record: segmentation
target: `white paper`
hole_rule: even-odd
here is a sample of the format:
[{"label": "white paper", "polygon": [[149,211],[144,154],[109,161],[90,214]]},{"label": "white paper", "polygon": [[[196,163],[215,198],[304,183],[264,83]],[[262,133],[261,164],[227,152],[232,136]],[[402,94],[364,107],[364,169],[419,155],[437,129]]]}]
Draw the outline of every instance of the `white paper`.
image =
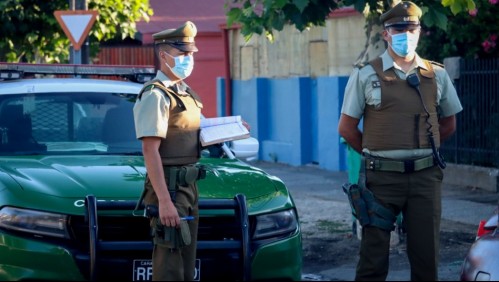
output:
[{"label": "white paper", "polygon": [[246,127],[242,123],[241,116],[226,116],[228,117],[206,118],[201,120],[201,130],[200,137],[202,145],[205,146],[212,144],[224,142],[232,140],[243,139],[249,137],[249,132]]}]

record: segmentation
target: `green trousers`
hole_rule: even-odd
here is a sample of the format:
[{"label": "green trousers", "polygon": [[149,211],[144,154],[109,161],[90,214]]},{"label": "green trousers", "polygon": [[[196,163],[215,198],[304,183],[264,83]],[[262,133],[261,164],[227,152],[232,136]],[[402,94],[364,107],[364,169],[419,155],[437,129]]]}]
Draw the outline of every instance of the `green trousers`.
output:
[{"label": "green trousers", "polygon": [[[152,258],[153,270],[152,281],[193,281],[195,274],[196,248],[197,246],[197,233],[199,221],[198,196],[198,192],[197,183],[186,186],[177,186],[175,205],[180,216],[192,215],[196,218],[188,222],[191,236],[191,244],[187,246],[177,249],[173,249],[160,244],[154,244]],[[158,201],[149,179],[146,178],[145,187],[147,191],[144,201],[147,204],[153,204],[157,205]]]},{"label": "green trousers", "polygon": [[[411,267],[411,281],[438,281],[438,275],[440,218],[441,220],[441,185],[443,177],[443,172],[437,165],[417,172],[407,173],[376,171],[367,170],[361,173],[359,184],[365,183],[366,187],[371,190],[379,202],[392,209],[396,215],[402,211],[407,237],[407,253]],[[385,280],[388,274],[389,264],[390,232],[375,227],[365,226],[362,230],[362,236],[355,280],[360,281],[372,280],[381,281]]]}]

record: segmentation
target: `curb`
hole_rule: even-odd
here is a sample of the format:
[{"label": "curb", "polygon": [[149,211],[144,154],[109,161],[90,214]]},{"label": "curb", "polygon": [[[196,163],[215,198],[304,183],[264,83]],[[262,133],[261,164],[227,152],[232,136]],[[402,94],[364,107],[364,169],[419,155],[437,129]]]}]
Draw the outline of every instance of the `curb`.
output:
[{"label": "curb", "polygon": [[499,169],[493,168],[483,167],[468,165],[460,165],[456,164],[448,163],[446,168],[444,172],[444,176],[443,183],[449,185],[463,186],[467,187],[478,188],[495,193],[499,192]]}]

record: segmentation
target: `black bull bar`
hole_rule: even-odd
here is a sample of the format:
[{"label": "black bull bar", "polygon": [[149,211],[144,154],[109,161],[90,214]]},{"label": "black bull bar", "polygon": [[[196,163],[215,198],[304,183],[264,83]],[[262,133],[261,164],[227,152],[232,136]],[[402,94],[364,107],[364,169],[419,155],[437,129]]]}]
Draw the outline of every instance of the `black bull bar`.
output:
[{"label": "black bull bar", "polygon": [[[97,201],[96,197],[88,194],[85,198],[85,218],[89,225],[89,243],[90,259],[89,264],[90,274],[89,276],[91,281],[96,281],[98,276],[98,262],[99,251],[128,250],[152,250],[152,241],[103,241],[99,240],[98,215],[98,211],[107,210],[130,210],[131,212],[135,209],[137,202],[133,200],[113,201]],[[251,280],[251,273],[249,225],[249,219],[246,202],[246,197],[242,194],[238,194],[232,199],[212,199],[214,200],[202,199],[199,200],[199,210],[233,209],[237,220],[241,228],[241,240],[219,241],[198,241],[197,250],[217,249],[234,250],[239,250],[242,258],[242,267],[243,271],[242,276],[243,281],[247,281]]]}]

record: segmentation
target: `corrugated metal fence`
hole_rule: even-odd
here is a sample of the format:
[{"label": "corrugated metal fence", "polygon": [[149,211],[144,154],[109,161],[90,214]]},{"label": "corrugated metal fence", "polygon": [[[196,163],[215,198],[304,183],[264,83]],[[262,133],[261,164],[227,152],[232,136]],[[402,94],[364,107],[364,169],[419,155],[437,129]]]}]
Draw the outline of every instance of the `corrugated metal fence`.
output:
[{"label": "corrugated metal fence", "polygon": [[459,78],[456,82],[456,88],[463,107],[463,111],[457,115],[457,127],[456,134],[442,145],[442,152],[446,160],[453,163],[473,165],[489,167],[499,167],[499,59],[484,59],[480,60],[470,59],[460,59],[460,71]]},{"label": "corrugated metal fence", "polygon": [[129,65],[154,65],[154,50],[152,46],[130,46],[108,47],[104,46],[100,48],[99,53],[97,56],[97,61],[94,63],[101,64]]}]

